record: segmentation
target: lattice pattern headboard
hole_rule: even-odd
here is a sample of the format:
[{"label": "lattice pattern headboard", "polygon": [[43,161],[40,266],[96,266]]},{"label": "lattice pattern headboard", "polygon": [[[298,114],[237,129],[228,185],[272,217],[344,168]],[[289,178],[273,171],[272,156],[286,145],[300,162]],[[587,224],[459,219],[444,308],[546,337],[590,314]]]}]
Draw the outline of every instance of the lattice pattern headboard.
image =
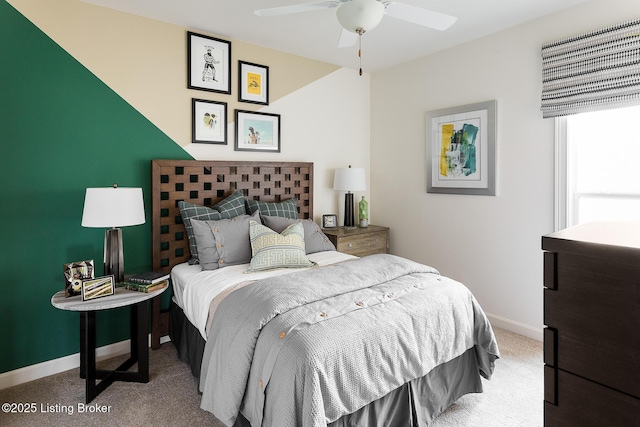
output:
[{"label": "lattice pattern headboard", "polygon": [[181,200],[200,205],[211,206],[238,189],[242,190],[245,197],[266,202],[279,202],[296,196],[299,218],[313,218],[313,162],[270,162],[171,160],[152,160],[152,238],[153,270],[168,272],[176,264],[187,261],[190,257],[188,241],[177,204]]}]

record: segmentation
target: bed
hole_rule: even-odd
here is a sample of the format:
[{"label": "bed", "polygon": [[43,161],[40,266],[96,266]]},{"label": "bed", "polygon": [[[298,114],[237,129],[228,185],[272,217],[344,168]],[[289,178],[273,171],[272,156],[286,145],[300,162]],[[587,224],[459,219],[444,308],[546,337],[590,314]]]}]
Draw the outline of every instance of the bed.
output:
[{"label": "bed", "polygon": [[[289,425],[322,426],[425,426],[464,394],[482,392],[481,376],[490,379],[499,353],[491,327],[475,298],[463,285],[439,274],[436,269],[386,254],[357,258],[336,252],[323,239],[319,227],[313,223],[313,163],[301,162],[247,162],[175,160],[152,160],[152,233],[153,269],[171,273],[174,288],[169,312],[161,312],[156,300],[153,309],[152,345],[159,346],[159,337],[169,334],[181,360],[189,364],[202,392],[202,406],[228,426]],[[235,217],[207,220],[185,218],[186,207],[227,207],[238,195],[270,216],[252,212],[250,208]],[[248,230],[251,238],[250,261],[245,264],[245,243],[230,240],[231,230]],[[272,248],[286,253],[285,257],[274,257]],[[198,252],[200,264],[192,264],[193,253]],[[244,261],[221,263],[235,258]],[[290,210],[281,214],[281,205]]]}]

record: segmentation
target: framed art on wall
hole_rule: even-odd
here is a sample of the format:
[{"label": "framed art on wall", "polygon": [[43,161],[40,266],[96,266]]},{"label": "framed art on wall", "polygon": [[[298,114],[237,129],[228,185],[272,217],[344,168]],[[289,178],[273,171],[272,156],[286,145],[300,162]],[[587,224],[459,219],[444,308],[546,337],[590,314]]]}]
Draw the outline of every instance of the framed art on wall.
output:
[{"label": "framed art on wall", "polygon": [[231,94],[231,42],[224,40],[199,34],[187,32],[188,72],[188,88],[228,94]]},{"label": "framed art on wall", "polygon": [[442,109],[428,112],[426,117],[427,193],[440,193],[478,195],[495,195],[495,156],[496,134],[496,100]]},{"label": "framed art on wall", "polygon": [[238,101],[245,102],[265,105],[269,105],[269,67],[238,60],[239,77],[238,75],[239,86]]},{"label": "framed art on wall", "polygon": [[235,118],[236,124],[236,138],[235,151],[257,151],[280,152],[280,114],[275,114],[240,110],[236,110]]},{"label": "framed art on wall", "polygon": [[227,144],[227,103],[198,99],[192,99],[192,142],[196,143]]}]

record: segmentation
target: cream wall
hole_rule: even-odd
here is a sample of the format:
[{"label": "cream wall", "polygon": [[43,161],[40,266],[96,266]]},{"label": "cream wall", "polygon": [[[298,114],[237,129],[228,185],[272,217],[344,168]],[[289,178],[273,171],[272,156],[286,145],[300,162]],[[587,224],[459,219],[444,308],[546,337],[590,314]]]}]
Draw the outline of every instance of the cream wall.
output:
[{"label": "cream wall", "polygon": [[[252,45],[218,35],[143,18],[74,0],[8,0],[8,2],[196,159],[292,161],[313,161],[315,170],[314,216],[318,223],[323,213],[341,213],[341,195],[332,191],[333,168],[351,165],[368,168],[370,127],[369,100],[370,79],[368,73],[360,78],[356,71]],[[186,36],[188,30],[232,41],[231,96],[187,89]],[[271,112],[281,115],[281,153],[234,152],[234,109]],[[191,144],[191,98],[228,102],[228,145]],[[270,106],[263,106],[237,102],[237,60],[242,60],[269,66]]]},{"label": "cream wall", "polygon": [[[371,167],[372,207],[378,223],[391,226],[391,252],[437,267],[444,274],[466,283],[495,324],[541,340],[543,324],[541,236],[553,231],[554,197],[554,120],[543,120],[540,110],[541,72],[540,48],[543,43],[640,17],[640,2],[633,0],[599,0],[442,52],[373,75],[371,97]],[[497,99],[497,197],[426,194],[426,111],[484,101]]]}]

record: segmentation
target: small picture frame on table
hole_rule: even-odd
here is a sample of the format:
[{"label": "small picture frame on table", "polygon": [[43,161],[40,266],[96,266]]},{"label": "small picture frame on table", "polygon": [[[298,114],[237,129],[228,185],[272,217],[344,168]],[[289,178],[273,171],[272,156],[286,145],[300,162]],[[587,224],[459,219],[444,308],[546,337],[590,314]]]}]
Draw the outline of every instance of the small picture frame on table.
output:
[{"label": "small picture frame on table", "polygon": [[265,105],[269,105],[269,67],[244,61],[238,61],[239,77],[239,83],[238,102],[244,102]]},{"label": "small picture frame on table", "polygon": [[82,281],[86,279],[94,279],[94,262],[93,259],[68,263],[63,266],[65,281],[65,297],[81,296]]},{"label": "small picture frame on table", "polygon": [[227,144],[227,103],[198,99],[192,99],[192,143]]},{"label": "small picture frame on table", "polygon": [[336,214],[326,214],[322,216],[322,228],[329,229],[337,228],[338,227],[337,216]]},{"label": "small picture frame on table", "polygon": [[191,32],[187,32],[188,70],[188,88],[226,94],[231,94],[231,42],[224,40]]},{"label": "small picture frame on table", "polygon": [[114,275],[108,275],[92,279],[82,280],[82,300],[85,301],[103,297],[109,296],[114,294],[115,284]]}]

